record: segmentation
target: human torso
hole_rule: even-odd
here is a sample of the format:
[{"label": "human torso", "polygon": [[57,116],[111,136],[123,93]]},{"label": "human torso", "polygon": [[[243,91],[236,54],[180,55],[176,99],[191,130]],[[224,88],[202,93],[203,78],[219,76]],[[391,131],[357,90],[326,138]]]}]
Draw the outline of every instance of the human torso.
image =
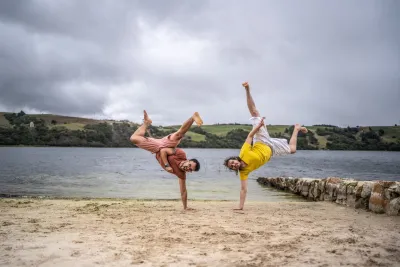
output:
[{"label": "human torso", "polygon": [[[173,170],[173,174],[175,174],[178,178],[182,179],[186,179],[186,173],[179,168],[179,164],[183,161],[187,160],[186,154],[185,153],[182,149],[178,148],[177,148],[174,155],[171,155],[167,157],[170,166]],[[163,169],[165,170],[165,167],[163,162],[162,161],[160,153],[156,153],[156,158]]]},{"label": "human torso", "polygon": [[253,146],[247,143],[243,145],[241,150],[239,156],[244,163],[245,163],[245,167],[239,171],[240,173],[240,178],[243,180],[247,179],[249,173],[259,168],[271,159],[272,151],[269,146],[265,144],[260,142],[256,142]]}]

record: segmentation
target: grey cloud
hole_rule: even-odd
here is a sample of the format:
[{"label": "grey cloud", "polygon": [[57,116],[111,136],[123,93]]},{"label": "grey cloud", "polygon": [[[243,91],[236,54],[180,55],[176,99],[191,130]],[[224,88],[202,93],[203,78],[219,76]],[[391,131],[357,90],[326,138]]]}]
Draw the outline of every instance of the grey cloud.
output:
[{"label": "grey cloud", "polygon": [[[102,111],[107,93],[107,88],[114,84],[123,83],[135,78],[140,71],[140,65],[130,60],[123,52],[136,45],[137,26],[136,19],[140,16],[149,16],[160,20],[176,9],[183,1],[176,1],[162,4],[151,1],[104,1],[100,4],[96,1],[60,1],[56,3],[41,1],[1,1],[0,6],[0,28],[5,41],[0,44],[0,55],[4,63],[0,67],[0,91],[3,96],[0,101],[10,109],[26,106],[55,113],[72,113],[83,114],[98,113]],[[83,88],[74,88],[74,84],[88,82],[99,87],[98,90],[88,91]],[[69,90],[75,91],[72,97],[60,90],[62,86],[72,83]]]},{"label": "grey cloud", "polygon": [[[248,114],[241,85],[242,80],[250,80],[257,104],[274,125],[299,122],[307,124],[321,123],[344,124],[398,124],[400,79],[400,20],[398,16],[400,5],[397,1],[262,1],[236,2],[214,1],[56,1],[30,1],[16,0],[0,2],[0,33],[5,41],[0,43],[0,103],[9,110],[24,107],[62,114],[101,114],[108,105],[117,107],[119,103],[110,103],[109,93],[113,90],[141,90],[128,87],[134,82],[146,83],[146,93],[126,93],[111,101],[124,101],[130,96],[125,113],[132,114],[128,119],[136,119],[145,107],[162,123],[180,123],[195,110],[202,113],[206,123],[227,122],[247,122]],[[139,19],[144,19],[151,29],[164,25],[179,30],[190,37],[210,41],[211,46],[201,52],[208,58],[199,58],[201,64],[189,72],[171,63],[147,62],[141,55],[140,32]],[[179,60],[180,48],[172,47],[171,55],[167,60]],[[113,116],[112,108],[108,107],[108,116]],[[194,67],[188,62],[188,69]]]}]

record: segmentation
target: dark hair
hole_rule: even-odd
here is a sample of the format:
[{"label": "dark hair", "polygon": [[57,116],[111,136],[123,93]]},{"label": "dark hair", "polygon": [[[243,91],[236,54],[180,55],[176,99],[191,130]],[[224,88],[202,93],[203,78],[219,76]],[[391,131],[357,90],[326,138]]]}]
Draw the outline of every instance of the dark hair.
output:
[{"label": "dark hair", "polygon": [[194,171],[199,171],[200,167],[200,164],[198,160],[193,158],[193,159],[188,160],[191,161],[192,161],[196,163],[196,167]]},{"label": "dark hair", "polygon": [[224,164],[222,164],[230,170],[230,171],[234,171],[237,175],[239,171],[237,170],[233,170],[228,167],[228,164],[229,160],[238,160],[239,162],[243,160],[238,156],[232,156],[230,157],[229,157],[224,160]]}]

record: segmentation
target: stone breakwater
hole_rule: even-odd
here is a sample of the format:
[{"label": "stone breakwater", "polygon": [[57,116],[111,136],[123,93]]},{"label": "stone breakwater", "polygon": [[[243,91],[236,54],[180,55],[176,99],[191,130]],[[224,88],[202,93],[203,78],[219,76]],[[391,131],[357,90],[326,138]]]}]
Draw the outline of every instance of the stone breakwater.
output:
[{"label": "stone breakwater", "polygon": [[385,213],[388,215],[400,215],[400,182],[386,181],[357,181],[357,180],[332,177],[322,179],[304,178],[278,177],[264,178],[261,177],[257,179],[258,183],[300,195],[310,200],[317,201],[329,201],[357,209],[363,209],[378,213]]}]

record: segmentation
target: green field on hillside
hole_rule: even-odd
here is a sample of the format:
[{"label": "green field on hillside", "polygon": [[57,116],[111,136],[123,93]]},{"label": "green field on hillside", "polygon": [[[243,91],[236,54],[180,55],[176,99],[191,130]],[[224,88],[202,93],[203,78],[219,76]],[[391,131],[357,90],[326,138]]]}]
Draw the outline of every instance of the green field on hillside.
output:
[{"label": "green field on hillside", "polygon": [[47,123],[51,123],[52,120],[56,121],[58,125],[59,124],[71,124],[75,123],[84,125],[89,124],[94,124],[102,122],[103,121],[93,119],[76,117],[63,116],[50,114],[28,114],[31,116],[37,117],[37,118],[45,120]]},{"label": "green field on hillside", "polygon": [[79,123],[65,123],[63,124],[58,124],[49,126],[52,128],[57,127],[65,127],[70,130],[83,130],[85,125],[87,124]]},{"label": "green field on hillside", "polygon": [[189,131],[186,134],[186,136],[190,136],[191,140],[196,142],[205,141],[206,139],[205,135],[200,134]]}]

